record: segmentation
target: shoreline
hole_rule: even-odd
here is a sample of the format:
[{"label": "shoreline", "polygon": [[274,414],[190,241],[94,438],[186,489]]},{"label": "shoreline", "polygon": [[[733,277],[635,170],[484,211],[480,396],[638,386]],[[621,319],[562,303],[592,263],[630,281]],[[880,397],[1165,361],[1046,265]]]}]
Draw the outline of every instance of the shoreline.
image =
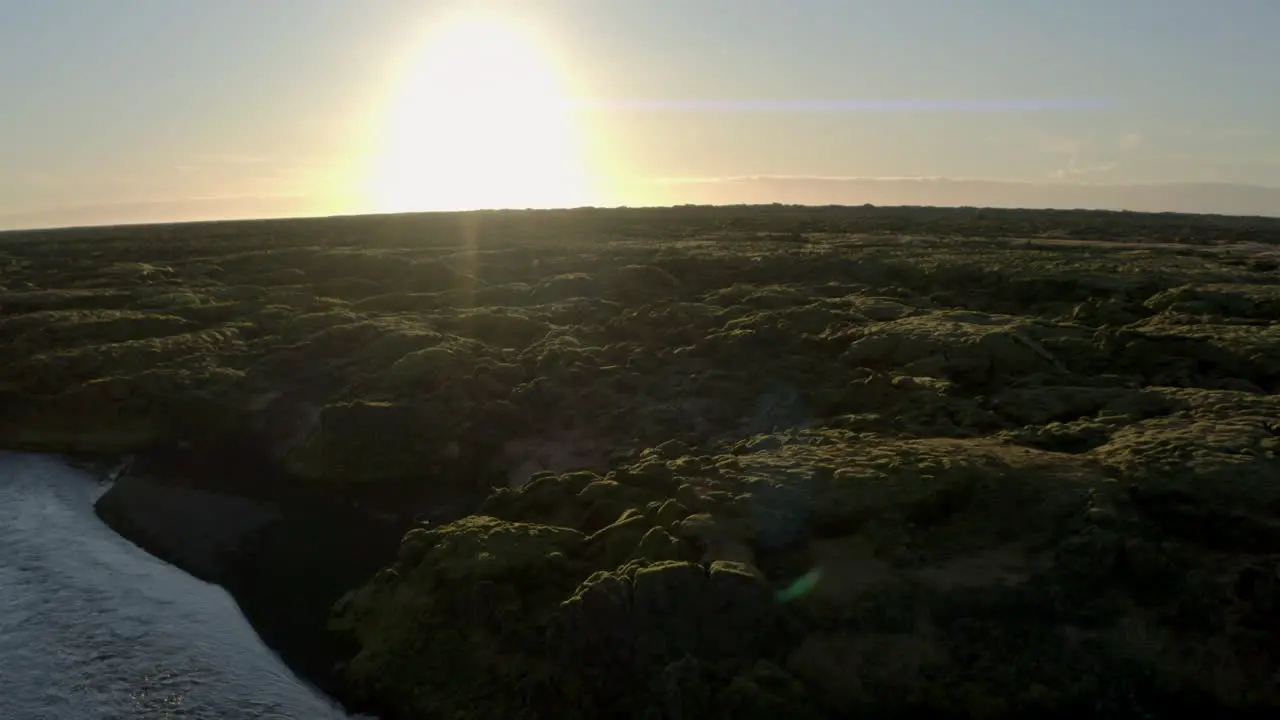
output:
[{"label": "shoreline", "polygon": [[[134,456],[135,471],[116,480],[94,503],[94,514],[118,535],[149,554],[194,577],[222,588],[229,594],[260,640],[303,682],[339,704],[350,716],[372,715],[383,720],[398,720],[388,710],[353,701],[331,669],[351,655],[351,650],[334,641],[325,628],[330,609],[344,592],[359,585],[393,556],[401,536],[413,523],[394,520],[379,541],[355,558],[356,568],[344,570],[329,564],[322,574],[323,587],[287,587],[300,578],[287,570],[296,563],[314,564],[314,553],[278,548],[281,536],[285,542],[316,537],[322,533],[302,529],[314,523],[341,538],[369,532],[378,520],[361,511],[339,507],[327,499],[292,491],[273,498],[258,493],[251,497],[218,488],[219,471],[243,463],[228,462],[225,452],[203,453],[193,448],[179,454],[169,449],[154,456],[142,451]],[[109,469],[114,464],[97,461],[83,467]],[[335,517],[343,525],[331,525]]]},{"label": "shoreline", "polygon": [[[231,593],[153,555],[101,521],[92,508],[103,486],[82,464],[69,463],[59,455],[3,451],[6,544],[2,567],[14,587],[5,589],[6,611],[7,670],[21,683],[1,701],[7,716],[46,716],[50,711],[77,717],[171,711],[179,697],[185,710],[200,716],[244,713],[272,705],[290,717],[347,717],[339,702],[295,674],[252,628]],[[32,626],[31,616],[45,619]]]}]

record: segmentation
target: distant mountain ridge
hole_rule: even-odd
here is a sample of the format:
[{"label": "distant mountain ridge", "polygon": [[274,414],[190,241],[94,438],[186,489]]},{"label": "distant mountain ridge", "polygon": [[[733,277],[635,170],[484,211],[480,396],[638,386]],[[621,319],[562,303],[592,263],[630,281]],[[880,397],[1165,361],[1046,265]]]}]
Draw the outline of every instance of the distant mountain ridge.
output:
[{"label": "distant mountain ridge", "polygon": [[[715,205],[760,204],[914,206],[1116,210],[1280,217],[1280,187],[1225,183],[1159,183],[1137,184],[1039,183],[993,180],[930,178],[856,178],[752,176],[748,177],[681,180],[646,186],[647,200],[618,203],[633,206],[675,205],[684,204]],[[234,219],[297,217],[360,212],[354,209],[325,211],[323,199],[294,196],[216,198],[91,205],[0,215],[0,230]]]},{"label": "distant mountain ridge", "polygon": [[672,187],[676,195],[691,198],[682,202],[738,203],[833,204],[867,204],[891,206],[965,206],[1002,208],[1119,210],[1280,217],[1280,188],[1228,183],[1091,184],[1081,183],[1036,183],[1011,181],[932,178],[817,178],[760,176],[717,180],[680,182]]}]

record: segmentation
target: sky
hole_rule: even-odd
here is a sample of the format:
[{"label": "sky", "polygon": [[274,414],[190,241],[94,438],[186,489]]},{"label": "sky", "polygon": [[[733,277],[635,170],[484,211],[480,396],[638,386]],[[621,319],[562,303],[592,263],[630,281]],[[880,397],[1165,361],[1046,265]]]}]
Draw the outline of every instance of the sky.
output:
[{"label": "sky", "polygon": [[1090,206],[1280,214],[1280,3],[1275,0],[893,0],[219,0],[0,0],[0,227],[471,208],[758,202]]}]

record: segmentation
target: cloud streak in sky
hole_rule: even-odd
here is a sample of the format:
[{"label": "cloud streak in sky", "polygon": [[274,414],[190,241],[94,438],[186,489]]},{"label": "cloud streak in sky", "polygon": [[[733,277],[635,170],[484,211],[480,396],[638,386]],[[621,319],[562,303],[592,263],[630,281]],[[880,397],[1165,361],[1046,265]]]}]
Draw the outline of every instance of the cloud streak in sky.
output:
[{"label": "cloud streak in sky", "polygon": [[585,109],[671,111],[823,113],[939,111],[968,111],[975,112],[1075,110],[1104,109],[1114,107],[1116,103],[1105,99],[1032,99],[856,99],[770,100],[766,99],[742,100],[689,99],[683,100],[609,99],[570,100],[570,106]]}]

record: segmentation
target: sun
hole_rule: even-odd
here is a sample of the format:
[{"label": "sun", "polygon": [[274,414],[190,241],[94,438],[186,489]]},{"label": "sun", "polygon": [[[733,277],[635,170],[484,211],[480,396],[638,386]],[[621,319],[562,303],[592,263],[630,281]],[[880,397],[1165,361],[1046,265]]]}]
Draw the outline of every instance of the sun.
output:
[{"label": "sun", "polygon": [[450,210],[567,207],[590,204],[591,196],[580,128],[558,71],[534,36],[513,22],[490,16],[472,16],[441,25],[409,60],[387,117],[370,180],[371,201],[377,211]]}]

